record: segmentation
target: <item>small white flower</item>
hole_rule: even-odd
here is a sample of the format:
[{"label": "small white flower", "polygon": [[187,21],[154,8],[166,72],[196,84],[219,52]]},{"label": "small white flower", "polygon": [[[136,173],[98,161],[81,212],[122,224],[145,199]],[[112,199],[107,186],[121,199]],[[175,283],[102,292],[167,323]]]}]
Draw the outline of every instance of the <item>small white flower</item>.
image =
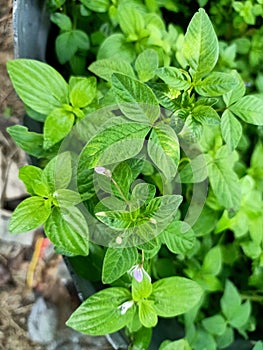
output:
[{"label": "small white flower", "polygon": [[119,235],[116,239],[116,243],[119,244],[123,243],[122,242],[122,237],[120,236]]},{"label": "small white flower", "polygon": [[137,282],[142,282],[144,276],[150,280],[148,281],[151,281],[151,277],[150,276],[145,269],[144,269],[142,264],[138,264],[138,265],[133,266],[128,272],[135,278]]},{"label": "small white flower", "polygon": [[106,167],[98,166],[94,168],[95,172],[101,175],[103,175],[110,178],[112,177],[111,171],[110,170],[105,168]]},{"label": "small white flower", "polygon": [[118,308],[120,311],[122,316],[123,315],[127,312],[127,310],[130,308],[134,305],[134,301],[132,300],[128,301],[127,301],[120,305]]}]

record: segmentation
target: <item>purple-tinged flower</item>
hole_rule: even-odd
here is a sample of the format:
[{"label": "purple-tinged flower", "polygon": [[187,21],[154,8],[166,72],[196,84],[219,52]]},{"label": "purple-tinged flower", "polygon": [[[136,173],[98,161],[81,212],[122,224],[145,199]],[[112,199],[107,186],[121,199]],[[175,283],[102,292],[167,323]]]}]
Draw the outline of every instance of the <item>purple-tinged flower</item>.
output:
[{"label": "purple-tinged flower", "polygon": [[127,310],[130,308],[134,305],[134,301],[132,300],[128,301],[127,301],[120,305],[118,308],[120,311],[122,316],[123,315],[127,312]]},{"label": "purple-tinged flower", "polygon": [[151,278],[150,276],[143,267],[142,263],[137,265],[133,266],[128,272],[134,277],[136,281],[140,283],[143,280],[144,276],[150,280],[151,282]]},{"label": "purple-tinged flower", "polygon": [[98,166],[94,168],[95,172],[98,174],[106,176],[110,178],[111,178],[112,175],[110,170],[105,168],[106,167]]}]

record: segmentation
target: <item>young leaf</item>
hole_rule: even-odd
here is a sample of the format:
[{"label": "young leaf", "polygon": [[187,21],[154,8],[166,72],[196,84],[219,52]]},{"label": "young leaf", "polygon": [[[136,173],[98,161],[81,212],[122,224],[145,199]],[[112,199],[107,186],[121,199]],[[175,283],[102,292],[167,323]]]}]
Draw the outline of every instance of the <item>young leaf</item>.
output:
[{"label": "young leaf", "polygon": [[113,92],[115,96],[120,109],[126,117],[132,120],[140,122],[144,122],[152,124],[159,116],[160,112],[160,108],[156,97],[153,92],[148,86],[137,80],[122,74],[116,73],[112,75],[112,86]]},{"label": "young leaf", "polygon": [[157,313],[156,312],[153,303],[154,305],[153,301],[149,300],[140,300],[138,304],[139,306],[139,317],[141,322],[144,327],[148,328],[155,327],[158,321]]},{"label": "young leaf", "polygon": [[240,123],[229,109],[225,110],[221,118],[221,129],[222,135],[227,145],[229,150],[232,151],[237,147],[242,135],[242,127],[241,123]]},{"label": "young leaf", "polygon": [[140,81],[145,82],[149,81],[151,79],[155,76],[155,72],[158,67],[158,55],[156,51],[152,49],[147,49],[138,55],[138,56],[135,62],[135,68],[137,72]]},{"label": "young leaf", "polygon": [[48,149],[50,148],[63,139],[68,135],[72,128],[74,123],[75,118],[73,113],[67,111],[63,108],[59,108],[53,110],[46,119],[44,126],[44,149]]},{"label": "young leaf", "polygon": [[69,96],[72,106],[80,108],[84,108],[92,102],[92,101],[95,97],[97,92],[96,85],[96,78],[94,77],[85,78],[77,77],[71,77],[69,83],[69,87],[70,91]]},{"label": "young leaf", "polygon": [[139,267],[134,267],[141,270],[142,275],[142,279],[141,281],[137,281],[136,278],[133,278],[132,281],[132,296],[133,300],[137,302],[138,301],[143,300],[149,297],[152,292],[152,286],[150,278],[142,267],[139,264]]},{"label": "young leaf", "polygon": [[111,283],[115,281],[128,271],[131,267],[137,263],[138,257],[138,252],[136,247],[129,248],[108,248],[105,255],[103,263],[102,278],[102,282],[106,284],[107,283]]},{"label": "young leaf", "polygon": [[181,340],[172,341],[168,341],[168,340],[163,342],[160,347],[159,350],[192,350],[192,349],[189,345],[188,341],[185,339],[179,339]]},{"label": "young leaf", "polygon": [[129,41],[137,41],[140,36],[140,34],[143,30],[145,25],[144,23],[144,19],[142,15],[135,7],[131,6],[127,7],[128,6],[119,6],[118,11],[118,16],[119,24],[123,33],[127,36]]},{"label": "young leaf", "polygon": [[233,169],[229,167],[230,158],[228,155],[227,149],[225,147],[221,147],[217,152],[216,156],[214,160],[210,159],[207,164],[208,168],[209,180],[211,184],[213,190],[220,204],[224,206],[227,209],[232,209],[236,211],[240,206],[241,195],[240,191],[239,180],[236,174]]},{"label": "young leaf", "polygon": [[37,112],[43,114],[48,114],[55,108],[61,107],[64,104],[68,104],[68,85],[62,76],[53,68],[45,63],[29,59],[20,59],[7,62],[7,69],[13,85],[17,93],[24,103]]},{"label": "young leaf", "polygon": [[153,219],[155,219],[157,224],[163,222],[168,225],[170,223],[166,221],[172,218],[176,213],[180,204],[181,204],[182,200],[182,196],[178,195],[164,195],[160,197],[156,197],[150,201],[146,209],[145,214],[146,215]]},{"label": "young leaf", "polygon": [[37,196],[34,196],[26,199],[17,206],[10,220],[8,228],[11,233],[21,233],[29,231],[36,228],[44,223],[48,218],[51,212],[51,201]]},{"label": "young leaf", "polygon": [[246,89],[245,84],[241,76],[235,71],[230,72],[232,73],[235,78],[237,82],[237,84],[234,89],[223,95],[223,99],[226,105],[229,106],[237,101],[244,96]]},{"label": "young leaf", "polygon": [[193,231],[187,223],[182,221],[174,221],[167,227],[166,227],[163,233],[162,238],[163,241],[167,246],[170,251],[176,254],[180,254],[184,255],[185,254],[193,247],[195,240],[195,235]]},{"label": "young leaf", "polygon": [[56,12],[54,14],[53,12],[50,18],[51,22],[55,23],[62,31],[70,31],[72,28],[72,23],[70,17],[62,13]]},{"label": "young leaf", "polygon": [[262,114],[263,106],[263,99],[259,97],[252,95],[247,95],[238,100],[237,102],[229,107],[230,111],[237,115],[240,118],[247,123],[253,124],[256,125],[263,125],[263,118]]},{"label": "young leaf", "polygon": [[41,182],[42,178],[42,169],[39,168],[35,166],[28,165],[21,167],[19,170],[19,179],[23,181],[26,187],[28,193],[33,196],[34,195],[36,194],[33,187],[34,183]]},{"label": "young leaf", "polygon": [[134,72],[130,63],[122,59],[113,59],[107,58],[109,59],[102,59],[94,61],[88,68],[89,70],[101,78],[107,80],[105,81],[110,81],[112,77],[113,73],[121,73],[131,77],[135,77]]},{"label": "young leaf", "polygon": [[148,202],[154,198],[156,192],[156,188],[154,185],[146,183],[139,183],[133,188],[131,197],[132,205],[133,208],[136,208],[146,204],[148,204]]},{"label": "young leaf", "polygon": [[71,179],[72,172],[71,157],[69,152],[63,152],[52,159],[46,166],[43,171],[43,181],[45,181],[48,185],[51,193],[58,189],[65,188],[66,188],[69,183]]},{"label": "young leaf", "polygon": [[88,255],[89,243],[89,232],[87,224],[85,219],[79,209],[73,206],[66,207],[68,208],[63,208],[53,207],[51,214],[45,224],[44,229],[47,236],[56,247],[61,250],[66,254],[70,256],[75,255]]},{"label": "young leaf", "polygon": [[179,144],[178,139],[174,131],[170,126],[165,124],[162,124],[152,129],[148,142],[147,148],[150,157],[154,163],[162,172],[165,176],[169,179],[173,178],[176,174],[180,156],[180,148]]},{"label": "young leaf", "polygon": [[179,90],[186,90],[191,87],[191,83],[185,79],[185,77],[183,73],[180,69],[173,67],[162,67],[157,70],[156,73],[168,86],[174,89]]},{"label": "young leaf", "polygon": [[110,1],[108,0],[91,0],[93,1],[87,0],[81,0],[79,1],[89,9],[95,12],[97,12],[102,13],[107,11],[110,5]]},{"label": "young leaf", "polygon": [[114,287],[115,288],[108,288],[100,291],[92,296],[82,303],[80,307],[74,312],[66,323],[70,327],[80,332],[95,336],[98,335],[103,335],[115,332],[124,327],[132,320],[133,314],[133,306],[123,311],[124,304],[131,300],[131,294],[127,289]]},{"label": "young leaf", "polygon": [[222,259],[221,250],[219,246],[216,246],[211,249],[208,252],[205,256],[203,262],[202,271],[207,274],[210,274],[214,276],[218,275],[222,267]]},{"label": "young leaf", "polygon": [[150,297],[154,302],[154,306],[158,316],[165,317],[173,317],[183,313],[188,312],[192,308],[199,302],[203,292],[200,286],[195,282],[186,278],[182,277],[168,277],[153,283],[153,291]]},{"label": "young leaf", "polygon": [[226,282],[225,289],[223,296],[220,301],[222,312],[229,321],[239,308],[241,304],[241,298],[239,294],[237,289],[231,281],[227,280]]},{"label": "young leaf", "polygon": [[108,127],[100,132],[91,139],[84,148],[80,156],[79,167],[91,168],[104,165],[120,162],[126,159],[132,158],[138,154],[142,148],[145,137],[149,131],[150,127],[141,123],[127,122],[123,122],[122,124]]},{"label": "young leaf", "polygon": [[212,71],[215,66],[218,59],[219,51],[219,47],[217,37],[210,20],[204,9],[199,9],[199,11],[194,15],[189,24],[187,30],[184,40],[183,47],[183,54],[185,58],[187,63],[191,69],[191,75],[194,76],[194,80],[196,81],[205,75]]},{"label": "young leaf", "polygon": [[53,193],[53,197],[56,201],[58,205],[58,206],[66,208],[66,207],[73,206],[78,204],[82,201],[81,197],[79,193],[71,190],[62,188],[57,190]]},{"label": "young leaf", "polygon": [[[152,333],[152,328],[149,328],[141,327],[139,330],[133,333],[133,343],[132,341],[133,350],[141,350],[148,349],[149,346],[151,341]],[[256,350],[260,350],[262,349],[258,349]]]},{"label": "young leaf", "polygon": [[202,124],[212,125],[216,125],[220,124],[220,118],[218,114],[213,108],[209,106],[204,106],[200,105],[195,107],[194,108],[192,111],[192,117],[198,122]]},{"label": "young leaf", "polygon": [[196,92],[202,96],[208,96],[206,97],[216,96],[220,96],[230,91],[231,90],[235,89],[235,88],[237,84],[237,80],[235,76],[229,73],[215,72],[211,72],[206,78],[195,83],[195,88]]}]

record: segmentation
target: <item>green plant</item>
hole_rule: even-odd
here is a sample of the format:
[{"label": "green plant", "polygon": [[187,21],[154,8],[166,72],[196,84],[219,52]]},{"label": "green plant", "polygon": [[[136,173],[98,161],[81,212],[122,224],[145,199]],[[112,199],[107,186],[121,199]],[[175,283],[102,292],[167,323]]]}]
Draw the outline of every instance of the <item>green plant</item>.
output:
[{"label": "green plant", "polygon": [[[184,36],[182,29],[170,24],[167,29],[161,14],[163,2],[146,1],[146,5],[138,1],[116,3],[107,1],[83,2],[50,1],[50,6],[54,11],[64,5],[64,13],[56,12],[51,17],[61,30],[56,43],[59,61],[75,72],[89,62],[89,70],[83,77],[70,75],[68,83],[52,66],[34,60],[22,59],[8,62],[8,71],[16,91],[27,107],[30,116],[43,124],[43,133],[39,134],[18,125],[8,128],[9,133],[20,147],[40,161],[40,167],[29,165],[21,168],[19,175],[31,197],[23,201],[14,211],[9,227],[11,232],[20,233],[44,224],[45,232],[60,253],[68,255],[75,270],[91,281],[101,281],[106,287],[90,297],[75,311],[67,322],[69,326],[92,335],[111,333],[125,327],[131,340],[130,349],[147,349],[151,339],[151,329],[157,325],[158,317],[177,317],[186,330],[184,339],[161,343],[160,350],[181,349],[198,350],[224,348],[233,342],[237,332],[247,339],[248,332],[255,331],[260,316],[252,307],[253,303],[262,303],[262,240],[263,236],[262,165],[263,153],[262,149],[263,99],[259,93],[246,93],[246,85],[238,71],[231,47],[219,42],[211,21],[203,8],[192,17]],[[88,39],[77,25],[81,14],[91,24],[91,11],[100,19]],[[164,5],[175,13],[179,9],[168,2]],[[263,345],[258,341],[254,349],[259,349]],[[235,12],[238,5],[232,4]]]}]

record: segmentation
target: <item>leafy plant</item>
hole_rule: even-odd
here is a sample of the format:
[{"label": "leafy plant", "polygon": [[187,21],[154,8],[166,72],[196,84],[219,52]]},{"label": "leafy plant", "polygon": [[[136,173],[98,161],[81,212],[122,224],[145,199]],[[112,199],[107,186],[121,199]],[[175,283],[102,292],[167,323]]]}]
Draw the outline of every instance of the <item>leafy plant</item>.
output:
[{"label": "leafy plant", "polygon": [[[8,62],[7,68],[14,87],[26,106],[30,117],[44,124],[42,134],[18,125],[8,128],[9,133],[20,147],[39,160],[39,166],[28,165],[20,169],[19,177],[25,184],[30,197],[22,202],[13,213],[9,228],[15,234],[43,225],[45,232],[60,253],[68,255],[79,274],[93,281],[102,281],[104,288],[85,300],[66,322],[70,327],[91,335],[101,335],[125,329],[131,341],[130,349],[148,349],[151,339],[151,331],[158,323],[158,318],[175,317],[184,325],[185,338],[159,343],[161,350],[179,349],[196,350],[225,348],[233,342],[237,333],[246,338],[260,326],[260,314],[252,304],[262,302],[262,208],[262,147],[263,103],[260,72],[256,79],[259,90],[247,89],[243,77],[253,77],[253,68],[247,76],[236,58],[235,36],[228,43],[220,41],[213,25],[206,11],[202,7],[193,15],[186,29],[166,23],[162,14],[179,12],[184,7],[176,2],[104,1],[52,1],[48,5],[53,12],[51,19],[61,29],[55,43],[59,62],[66,65],[62,75],[48,64],[28,59],[21,59]],[[243,18],[245,11],[234,1],[230,12]],[[211,17],[218,4],[210,2]],[[255,5],[253,14],[259,16],[259,6]],[[262,345],[259,341],[253,349],[260,349]],[[201,7],[208,1],[198,1]],[[227,5],[221,0],[221,10]],[[244,30],[235,27],[239,34]],[[246,26],[253,22],[247,19]],[[88,62],[88,71],[83,69]]]}]

